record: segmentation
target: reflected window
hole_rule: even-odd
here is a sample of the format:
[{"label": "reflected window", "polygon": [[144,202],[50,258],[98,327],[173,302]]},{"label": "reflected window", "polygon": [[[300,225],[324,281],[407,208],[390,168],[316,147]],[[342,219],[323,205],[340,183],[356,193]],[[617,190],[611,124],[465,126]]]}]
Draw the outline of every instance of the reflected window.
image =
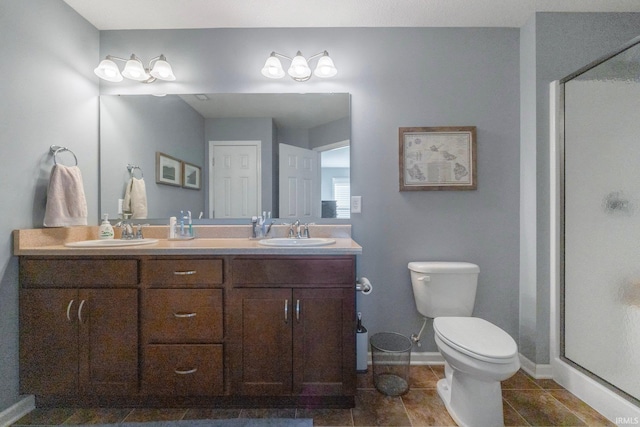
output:
[{"label": "reflected window", "polygon": [[336,202],[336,218],[350,218],[350,182],[349,178],[343,178],[333,178],[333,198]]}]

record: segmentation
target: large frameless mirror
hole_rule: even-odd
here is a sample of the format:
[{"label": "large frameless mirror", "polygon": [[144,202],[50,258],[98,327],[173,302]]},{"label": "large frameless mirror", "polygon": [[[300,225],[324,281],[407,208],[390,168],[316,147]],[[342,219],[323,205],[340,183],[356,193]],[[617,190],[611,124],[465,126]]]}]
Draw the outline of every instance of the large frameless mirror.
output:
[{"label": "large frameless mirror", "polygon": [[100,214],[109,214],[109,219],[123,216],[122,201],[128,202],[127,188],[136,180],[143,180],[146,198],[147,220],[165,221],[183,211],[190,211],[195,219],[202,218],[204,222],[243,220],[269,211],[273,217],[312,220],[350,218],[350,95],[345,93],[323,93],[319,94],[190,94],[159,97],[148,95],[106,95],[100,97]]}]

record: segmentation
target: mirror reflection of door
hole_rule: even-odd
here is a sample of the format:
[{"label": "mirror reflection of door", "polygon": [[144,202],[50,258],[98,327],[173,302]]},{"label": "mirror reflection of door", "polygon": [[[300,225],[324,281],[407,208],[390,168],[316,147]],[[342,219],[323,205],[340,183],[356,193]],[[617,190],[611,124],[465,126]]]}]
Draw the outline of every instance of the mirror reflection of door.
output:
[{"label": "mirror reflection of door", "polygon": [[261,193],[260,167],[261,141],[210,141],[209,151],[211,171],[209,178],[210,199],[209,218],[250,218],[261,211],[260,197]]},{"label": "mirror reflection of door", "polygon": [[279,218],[301,219],[301,220],[320,216],[320,178],[319,155],[315,151],[280,143],[279,148]]}]

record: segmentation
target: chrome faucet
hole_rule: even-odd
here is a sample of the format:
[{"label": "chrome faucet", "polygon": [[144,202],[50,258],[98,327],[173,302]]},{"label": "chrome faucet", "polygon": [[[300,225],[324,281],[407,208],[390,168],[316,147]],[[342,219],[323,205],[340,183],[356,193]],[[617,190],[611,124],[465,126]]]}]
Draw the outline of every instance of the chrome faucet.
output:
[{"label": "chrome faucet", "polygon": [[291,238],[300,238],[300,221],[296,220],[294,223],[290,224],[290,228],[288,233],[288,237]]},{"label": "chrome faucet", "polygon": [[142,231],[142,227],[149,224],[137,224],[136,229],[137,227],[135,234],[133,229],[133,225],[126,220],[122,220],[115,225],[121,228],[121,239],[128,240],[140,239],[144,239]]},{"label": "chrome faucet", "polygon": [[116,226],[121,228],[121,239],[129,240],[134,238],[135,236],[134,235],[132,225],[127,222],[128,221],[123,219],[116,224]]},{"label": "chrome faucet", "polygon": [[309,226],[311,225],[310,223],[306,223],[302,225],[303,229],[304,230],[300,233],[302,238],[310,238]]},{"label": "chrome faucet", "polygon": [[307,223],[301,224],[299,220],[297,220],[293,223],[289,224],[290,226],[288,233],[288,238],[295,238],[299,239],[304,238],[310,238],[309,226],[314,223]]}]

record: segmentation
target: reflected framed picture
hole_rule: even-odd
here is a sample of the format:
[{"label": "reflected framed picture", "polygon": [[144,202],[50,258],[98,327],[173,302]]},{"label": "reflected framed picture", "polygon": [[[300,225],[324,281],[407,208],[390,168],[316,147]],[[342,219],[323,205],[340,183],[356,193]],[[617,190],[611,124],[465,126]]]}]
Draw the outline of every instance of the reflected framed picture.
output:
[{"label": "reflected framed picture", "polygon": [[399,128],[399,183],[400,191],[449,190],[477,190],[476,129],[475,125],[466,127],[417,127]]},{"label": "reflected framed picture", "polygon": [[182,161],[166,154],[160,152],[156,152],[156,183],[177,186],[182,186]]},{"label": "reflected framed picture", "polygon": [[182,162],[183,177],[182,182],[182,186],[185,188],[193,189],[197,190],[201,189],[201,169],[200,167],[186,162]]}]

